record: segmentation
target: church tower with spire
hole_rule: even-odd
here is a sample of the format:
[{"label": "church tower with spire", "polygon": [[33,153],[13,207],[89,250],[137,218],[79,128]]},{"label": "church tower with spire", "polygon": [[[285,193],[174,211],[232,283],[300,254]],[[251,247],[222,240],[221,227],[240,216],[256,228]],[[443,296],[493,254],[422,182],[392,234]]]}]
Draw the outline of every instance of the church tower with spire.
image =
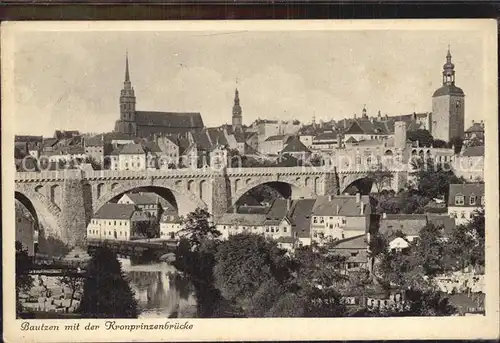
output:
[{"label": "church tower with spire", "polygon": [[120,119],[116,122],[115,127],[115,131],[129,135],[130,137],[134,137],[137,135],[136,120],[135,116],[136,114],[136,108],[135,110],[136,100],[134,90],[131,84],[130,77],[129,69],[128,52],[126,56],[125,77],[124,86],[120,94]]},{"label": "church tower with spire", "polygon": [[455,66],[452,62],[452,57],[449,46],[446,58],[446,62],[443,66],[442,77],[442,86],[434,92],[432,99],[432,115],[431,132],[434,138],[448,142],[453,138],[458,137],[463,138],[464,134],[464,120],[465,122],[464,101],[465,95],[462,89],[455,85]]},{"label": "church tower with spire", "polygon": [[239,92],[237,88],[235,89],[234,104],[232,110],[232,124],[233,130],[242,130],[242,109],[240,105]]}]

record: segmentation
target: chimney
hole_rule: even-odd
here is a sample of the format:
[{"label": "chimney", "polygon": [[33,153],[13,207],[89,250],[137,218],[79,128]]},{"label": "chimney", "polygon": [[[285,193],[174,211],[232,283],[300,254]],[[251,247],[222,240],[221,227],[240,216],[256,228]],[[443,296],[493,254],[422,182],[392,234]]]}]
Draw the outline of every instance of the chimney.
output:
[{"label": "chimney", "polygon": [[363,215],[364,215],[364,210],[365,204],[361,202],[360,205],[360,214]]},{"label": "chimney", "polygon": [[472,124],[476,123],[474,122],[476,121],[472,120]]},{"label": "chimney", "polygon": [[382,214],[382,218],[385,219],[387,218],[387,214],[385,212]]},{"label": "chimney", "polygon": [[361,199],[361,195],[358,191],[358,193],[356,193],[356,203],[360,203]]},{"label": "chimney", "polygon": [[291,207],[291,200],[292,199],[288,198],[286,200],[286,205],[287,211],[289,211]]},{"label": "chimney", "polygon": [[336,214],[338,215],[340,211],[340,207],[337,203],[336,208]]}]

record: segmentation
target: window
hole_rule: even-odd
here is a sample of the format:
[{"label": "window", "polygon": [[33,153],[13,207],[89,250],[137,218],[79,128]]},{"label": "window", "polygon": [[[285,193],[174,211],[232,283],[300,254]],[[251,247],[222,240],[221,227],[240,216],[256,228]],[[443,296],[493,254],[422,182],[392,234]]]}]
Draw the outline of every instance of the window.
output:
[{"label": "window", "polygon": [[333,229],[333,224],[329,224],[329,228],[332,229]]},{"label": "window", "polygon": [[476,197],[475,195],[471,195],[470,198],[470,205],[476,205]]},{"label": "window", "polygon": [[116,221],[115,219],[114,224],[116,227]]},{"label": "window", "polygon": [[462,211],[461,214],[461,218],[465,218],[465,212]]},{"label": "window", "polygon": [[344,218],[342,218],[342,224],[346,224],[346,219]]},{"label": "window", "polygon": [[313,217],[313,223],[317,223],[317,217]]},{"label": "window", "polygon": [[287,231],[287,227],[284,227],[283,230],[286,234]]},{"label": "window", "polygon": [[266,232],[269,232],[269,227],[266,227]]},{"label": "window", "polygon": [[465,197],[462,195],[456,195],[455,198],[455,205],[464,205],[465,201]]},{"label": "window", "polygon": [[358,252],[351,252],[351,256],[354,257],[358,255]]},{"label": "window", "polygon": [[324,222],[324,217],[321,217],[320,219],[320,223],[323,224]]}]

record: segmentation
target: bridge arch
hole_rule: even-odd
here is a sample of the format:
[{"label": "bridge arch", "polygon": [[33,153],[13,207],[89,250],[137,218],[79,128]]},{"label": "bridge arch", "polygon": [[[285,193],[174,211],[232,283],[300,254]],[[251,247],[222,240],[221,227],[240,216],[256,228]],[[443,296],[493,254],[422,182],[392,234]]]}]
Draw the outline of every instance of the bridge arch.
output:
[{"label": "bridge arch", "polygon": [[[93,212],[94,214],[105,204],[113,200],[117,200],[124,194],[139,189],[156,193],[165,198],[177,208],[179,215],[185,215],[199,207],[203,208],[207,208],[206,203],[192,191],[195,191],[195,184],[193,180],[190,180],[191,184],[191,190],[189,191],[182,187],[182,184],[153,184],[148,180],[135,180],[133,181],[125,182],[104,194],[93,203]],[[203,193],[208,193],[208,187],[204,183],[203,188]]]},{"label": "bridge arch", "polygon": [[[295,199],[302,198],[316,198],[316,194],[313,188],[314,188],[316,179],[310,176],[309,187],[299,182],[290,180],[277,181],[257,179],[238,189],[236,189],[235,193],[232,197],[231,203],[233,205],[237,204],[240,199],[246,194],[253,189],[257,187],[265,185],[269,186],[273,188],[285,198],[291,198]],[[318,178],[318,185],[319,183],[319,176]]]},{"label": "bridge arch", "polygon": [[15,190],[15,200],[19,201],[31,214],[35,223],[35,230],[41,232],[43,228],[43,235],[47,236],[48,235],[57,238],[61,238],[62,235],[60,223],[61,213],[60,209],[47,198],[39,193],[27,191],[28,190]]}]

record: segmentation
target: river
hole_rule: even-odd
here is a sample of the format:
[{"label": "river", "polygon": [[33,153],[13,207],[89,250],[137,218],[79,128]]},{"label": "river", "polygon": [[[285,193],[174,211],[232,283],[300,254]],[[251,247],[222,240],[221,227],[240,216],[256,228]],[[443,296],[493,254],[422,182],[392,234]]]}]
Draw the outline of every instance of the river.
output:
[{"label": "river", "polygon": [[136,296],[141,313],[139,318],[153,318],[182,317],[187,318],[196,316],[196,300],[190,282],[186,279],[172,266],[165,262],[132,265],[129,259],[120,259],[124,273],[129,281],[130,286]]}]

